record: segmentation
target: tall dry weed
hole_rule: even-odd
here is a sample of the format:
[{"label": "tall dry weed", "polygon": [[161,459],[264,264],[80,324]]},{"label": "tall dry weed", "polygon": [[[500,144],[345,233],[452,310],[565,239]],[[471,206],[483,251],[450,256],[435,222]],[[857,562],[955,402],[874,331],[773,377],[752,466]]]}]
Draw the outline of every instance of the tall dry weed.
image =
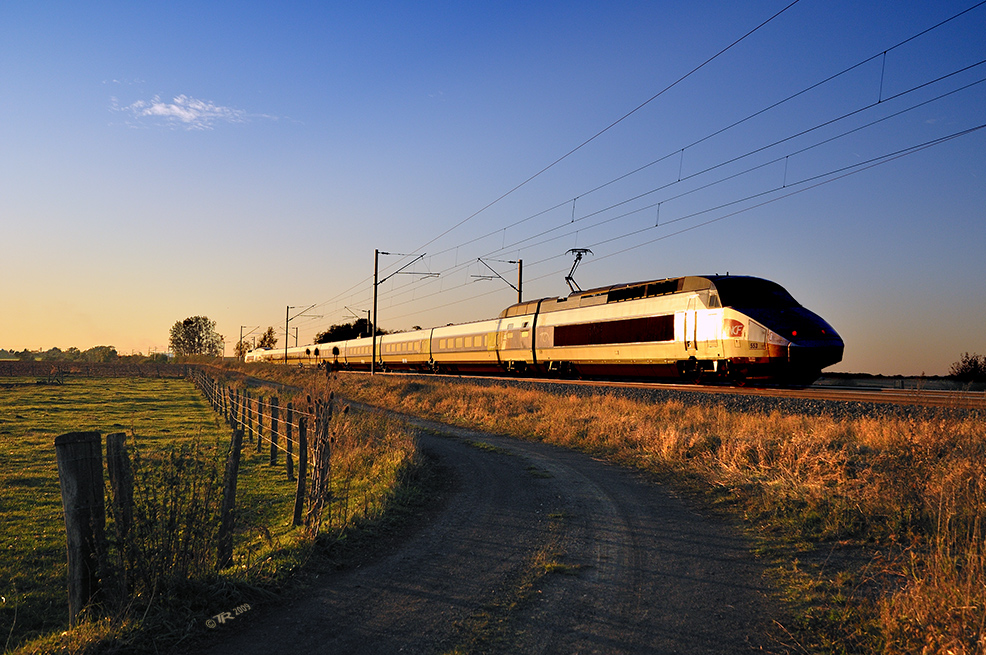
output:
[{"label": "tall dry weed", "polygon": [[[757,526],[804,541],[865,544],[882,563],[877,580],[871,571],[855,570],[859,597],[834,599],[848,610],[833,613],[830,621],[875,621],[875,626],[842,625],[846,640],[880,645],[890,653],[986,653],[983,631],[986,620],[986,582],[983,527],[986,511],[986,427],[980,418],[943,412],[906,418],[880,417],[838,418],[822,415],[730,411],[720,406],[687,406],[679,402],[647,403],[606,394],[562,396],[516,387],[382,379],[352,383],[343,378],[343,394],[409,413],[571,447],[645,469],[680,472],[699,477],[744,505],[744,514]],[[878,634],[871,640],[858,639],[864,631]]]}]

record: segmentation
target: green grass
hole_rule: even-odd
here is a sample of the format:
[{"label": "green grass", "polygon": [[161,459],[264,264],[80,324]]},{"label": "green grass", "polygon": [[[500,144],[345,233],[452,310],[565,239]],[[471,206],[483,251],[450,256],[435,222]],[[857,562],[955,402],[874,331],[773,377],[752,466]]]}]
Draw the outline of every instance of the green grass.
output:
[{"label": "green grass", "polygon": [[176,441],[200,438],[206,445],[228,436],[228,431],[219,425],[212,411],[191,384],[181,380],[141,378],[135,379],[96,378],[69,380],[64,385],[40,385],[26,379],[5,379],[0,395],[0,486],[4,491],[0,501],[0,587],[0,640],[9,648],[27,638],[67,626],[65,533],[53,440],[59,434],[75,431],[125,432],[136,434],[141,448],[157,450]]},{"label": "green grass", "polygon": [[[221,479],[231,433],[192,383],[181,379],[68,378],[65,384],[36,384],[34,379],[4,378],[0,380],[0,524],[0,644],[23,653],[155,652],[203,628],[205,619],[216,612],[272,597],[314,556],[321,566],[336,566],[348,559],[345,543],[362,544],[404,519],[415,493],[421,465],[410,431],[405,424],[374,413],[338,412],[332,424],[332,502],[327,505],[320,538],[313,540],[305,529],[291,526],[296,483],[287,479],[284,453],[280,451],[276,466],[270,466],[270,443],[265,439],[261,448],[245,434],[238,479],[233,566],[217,574],[214,569],[215,548],[206,532],[188,542],[197,547],[195,569],[159,570],[153,559],[139,559],[135,570],[140,577],[127,608],[106,607],[107,615],[68,631],[64,524],[53,441],[57,435],[73,431],[124,432],[143,498],[154,489],[160,499],[182,496],[187,508],[189,484],[198,484],[199,492]],[[157,545],[161,527],[136,542],[151,555],[165,553]],[[307,392],[321,398],[329,389],[308,387]],[[113,541],[115,533],[110,512],[106,535]],[[197,527],[181,525],[182,534],[198,534]],[[282,389],[278,394],[284,404],[290,399]],[[134,507],[151,507],[139,499]],[[215,471],[203,477],[193,471]]]}]

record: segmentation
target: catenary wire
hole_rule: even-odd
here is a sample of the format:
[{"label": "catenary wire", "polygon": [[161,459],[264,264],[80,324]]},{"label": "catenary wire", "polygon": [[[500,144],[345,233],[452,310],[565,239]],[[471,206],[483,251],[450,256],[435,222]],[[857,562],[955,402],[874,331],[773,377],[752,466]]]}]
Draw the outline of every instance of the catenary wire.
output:
[{"label": "catenary wire", "polygon": [[[864,64],[869,62],[885,53],[893,50],[957,18],[962,15],[975,9],[986,3],[986,0],[984,0],[955,15],[913,35],[878,54],[865,59],[842,71],[810,86],[780,101],[774,103],[744,118],[725,127],[715,131],[681,149],[675,151],[647,165],[640,167],[621,176],[578,195],[578,198],[601,189],[644,169],[668,158],[675,155],[684,150],[716,136],[731,128],[743,123],[792,99],[824,84]],[[578,146],[565,155],[554,162],[552,166],[566,158],[591,141],[600,136],[611,128],[637,111],[645,105],[658,97],[671,87],[667,87],[647,101],[630,112],[624,115],[623,117]],[[457,248],[463,246],[499,233],[526,221],[568,204],[573,201],[569,199],[550,208],[537,213],[529,217],[516,222],[505,227],[500,228],[486,235],[469,240],[455,247]],[[361,295],[357,290],[364,286],[366,279],[354,285],[345,291],[337,295],[338,296],[317,305],[321,307],[338,300],[338,299],[347,296],[354,297],[358,296],[363,297],[367,296],[365,291]],[[492,205],[491,203],[453,227],[426,243],[425,246],[432,244],[440,238],[448,233],[453,229],[477,215]],[[887,98],[883,98],[867,107],[856,111],[862,111],[875,105],[885,103],[903,94],[898,94]],[[511,191],[498,198],[496,202],[505,197],[524,184],[532,180],[538,175],[547,170],[547,167]],[[723,53],[738,42],[737,41],[721,51],[701,65],[703,66],[711,61]],[[772,18],[767,21],[768,22],[794,4],[792,3],[776,14]],[[764,25],[765,22],[741,38],[745,38]],[[510,248],[502,248],[494,252],[500,252],[509,251]],[[776,142],[770,146],[765,146],[757,150],[762,150],[777,144]],[[716,168],[730,162],[724,162],[712,168]],[[690,75],[697,70],[697,68],[685,75]],[[823,125],[828,124],[826,123],[810,129],[817,129]],[[587,216],[583,216],[575,220],[583,220]],[[710,169],[697,173],[700,174],[706,172]],[[601,210],[595,214],[606,211],[610,208],[606,210]],[[441,251],[448,252],[452,248]],[[464,262],[460,267],[468,264]],[[424,297],[428,297],[435,294],[431,294]],[[512,244],[511,248],[513,247],[517,244]],[[928,84],[933,83],[933,81],[926,83]],[[475,260],[470,259],[469,263]],[[793,138],[798,134],[788,138]],[[753,151],[745,156],[757,151]],[[683,76],[679,81],[684,78]],[[691,177],[697,174],[694,174]]]}]

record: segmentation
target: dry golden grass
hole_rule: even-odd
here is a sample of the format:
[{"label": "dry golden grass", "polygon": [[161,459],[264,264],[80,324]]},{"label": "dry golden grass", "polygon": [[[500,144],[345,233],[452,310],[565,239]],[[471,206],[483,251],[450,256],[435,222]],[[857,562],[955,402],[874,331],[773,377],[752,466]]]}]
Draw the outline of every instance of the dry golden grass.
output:
[{"label": "dry golden grass", "polygon": [[346,397],[416,415],[570,447],[639,468],[697,480],[718,499],[727,501],[744,516],[749,526],[774,548],[782,545],[795,550],[842,550],[856,554],[803,574],[831,578],[830,584],[815,584],[802,615],[802,646],[827,652],[986,653],[983,631],[986,620],[986,576],[983,545],[983,521],[986,511],[986,426],[980,417],[957,417],[944,412],[922,418],[862,418],[841,420],[826,416],[728,411],[720,407],[686,406],[678,402],[645,403],[605,394],[590,397],[562,396],[513,387],[344,374],[338,374],[338,392]]}]

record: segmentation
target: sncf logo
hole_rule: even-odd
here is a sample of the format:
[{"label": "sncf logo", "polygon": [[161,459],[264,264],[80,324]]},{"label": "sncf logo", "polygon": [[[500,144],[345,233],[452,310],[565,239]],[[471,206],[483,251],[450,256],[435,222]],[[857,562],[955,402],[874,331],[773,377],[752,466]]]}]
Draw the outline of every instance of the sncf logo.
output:
[{"label": "sncf logo", "polygon": [[725,319],[724,326],[726,332],[730,338],[742,338],[744,330],[744,325],[742,322],[732,319]]}]

